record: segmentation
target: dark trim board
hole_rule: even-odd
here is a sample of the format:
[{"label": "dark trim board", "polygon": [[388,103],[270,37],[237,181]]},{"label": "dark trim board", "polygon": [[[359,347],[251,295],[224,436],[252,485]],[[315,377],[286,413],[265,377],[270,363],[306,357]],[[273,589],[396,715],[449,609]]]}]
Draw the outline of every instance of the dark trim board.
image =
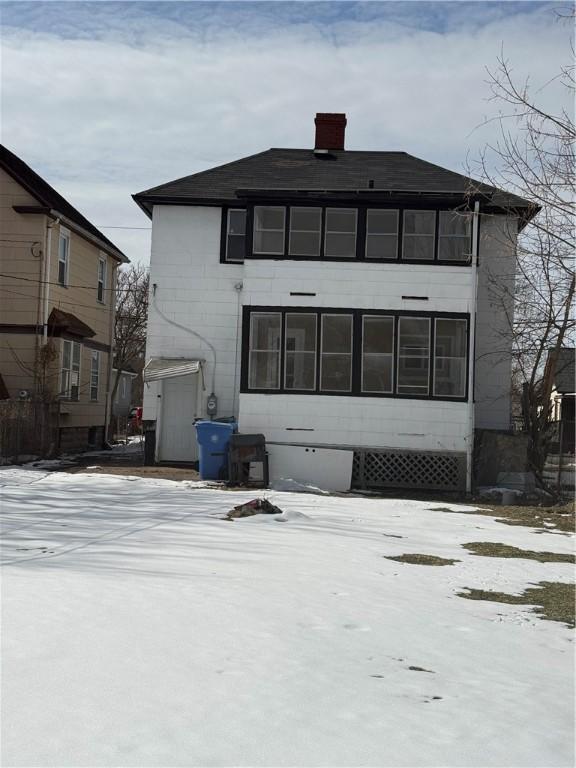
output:
[{"label": "dark trim board", "polygon": [[[61,338],[77,342],[88,348],[104,352],[109,353],[111,349],[110,345],[70,333],[57,330],[53,332],[49,330],[48,339]],[[16,324],[0,324],[0,334],[34,335],[34,336],[43,334],[43,326]]]},{"label": "dark trim board", "polygon": [[[470,313],[376,309],[340,308],[304,306],[264,306],[244,305],[242,317],[242,338],[240,392],[244,394],[319,396],[338,397],[384,398],[403,400],[423,400],[437,402],[467,402],[469,397],[470,337]],[[465,392],[464,396],[433,395],[435,365],[435,322],[430,322],[429,367],[429,394],[423,395],[399,393],[395,392],[388,393],[368,392],[361,391],[362,341],[362,316],[386,316],[394,318],[393,382],[395,390],[397,373],[399,322],[400,317],[409,317],[417,319],[453,319],[466,321],[466,349]],[[319,319],[322,314],[339,314],[352,315],[352,385],[350,391],[320,391],[321,321],[317,319],[316,330],[316,381],[314,390],[284,389],[285,335],[285,314],[316,314]],[[281,313],[280,350],[280,389],[253,389],[248,386],[250,337],[250,313]]]},{"label": "dark trim board", "polygon": [[21,324],[0,324],[0,334],[11,334],[36,335],[42,332],[42,326]]}]

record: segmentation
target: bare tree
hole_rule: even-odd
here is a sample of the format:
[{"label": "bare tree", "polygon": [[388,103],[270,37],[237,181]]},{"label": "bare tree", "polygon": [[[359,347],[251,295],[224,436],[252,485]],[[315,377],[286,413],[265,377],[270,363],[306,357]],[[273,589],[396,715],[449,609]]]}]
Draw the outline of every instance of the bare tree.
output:
[{"label": "bare tree", "polygon": [[[508,347],[513,349],[515,381],[521,384],[524,428],[529,437],[529,466],[541,487],[545,487],[544,467],[553,433],[551,426],[551,401],[559,351],[563,346],[573,343],[574,321],[572,315],[574,299],[574,217],[575,169],[574,142],[576,137],[573,111],[575,83],[573,66],[563,67],[556,77],[534,95],[528,81],[518,84],[508,61],[501,55],[495,69],[488,73],[492,96],[500,111],[494,119],[499,123],[498,139],[484,150],[478,162],[483,180],[496,187],[505,189],[533,202],[533,208],[522,223],[516,248],[514,316],[509,318]],[[564,90],[568,106],[555,112],[543,106],[547,88],[559,88]],[[498,286],[494,285],[494,292],[497,298]]]},{"label": "bare tree", "polygon": [[149,280],[149,273],[143,265],[133,264],[129,268],[119,271],[116,294],[114,340],[114,365],[116,372],[112,388],[111,400],[114,401],[122,372],[127,370],[131,362],[142,358],[145,350],[148,304]]}]

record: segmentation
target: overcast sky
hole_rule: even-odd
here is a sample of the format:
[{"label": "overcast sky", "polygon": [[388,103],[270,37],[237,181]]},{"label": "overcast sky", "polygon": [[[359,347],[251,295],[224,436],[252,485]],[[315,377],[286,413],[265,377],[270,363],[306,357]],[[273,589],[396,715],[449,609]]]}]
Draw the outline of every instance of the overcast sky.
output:
[{"label": "overcast sky", "polygon": [[[149,261],[149,232],[145,229],[113,229],[109,227],[150,227],[150,222],[131,200],[132,193],[272,147],[313,147],[314,116],[317,111],[344,112],[348,115],[347,149],[402,150],[457,171],[465,170],[467,154],[474,157],[495,132],[494,123],[478,129],[484,118],[496,114],[497,106],[487,100],[486,67],[494,67],[502,46],[519,79],[530,76],[535,92],[570,62],[569,27],[557,19],[558,2],[325,2],[319,3],[245,2],[3,2],[2,7],[2,141],[58,190],[135,261]],[[554,83],[538,96],[556,108],[564,95]]]}]

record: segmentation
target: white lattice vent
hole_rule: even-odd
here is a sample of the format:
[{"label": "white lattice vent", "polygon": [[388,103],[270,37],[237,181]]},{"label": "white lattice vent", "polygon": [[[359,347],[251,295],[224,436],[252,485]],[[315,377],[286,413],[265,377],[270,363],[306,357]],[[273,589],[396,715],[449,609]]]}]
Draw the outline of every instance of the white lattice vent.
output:
[{"label": "white lattice vent", "polygon": [[421,453],[410,451],[361,451],[354,452],[352,484],[352,488],[406,488],[440,490],[463,490],[465,485],[466,458],[464,454]]}]

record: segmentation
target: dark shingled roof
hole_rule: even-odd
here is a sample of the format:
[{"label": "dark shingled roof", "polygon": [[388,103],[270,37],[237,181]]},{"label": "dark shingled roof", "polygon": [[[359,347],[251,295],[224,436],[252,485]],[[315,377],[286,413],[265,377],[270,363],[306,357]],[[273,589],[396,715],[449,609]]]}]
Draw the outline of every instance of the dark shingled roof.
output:
[{"label": "dark shingled roof", "polygon": [[309,149],[282,149],[276,148],[157,186],[134,195],[135,201],[149,214],[153,205],[174,202],[238,202],[237,190],[333,191],[338,192],[367,192],[371,181],[374,194],[381,192],[464,195],[471,192],[489,200],[493,207],[523,209],[524,213],[533,215],[538,209],[527,200],[471,179],[403,152],[331,151],[326,155],[320,155]]},{"label": "dark shingled roof", "polygon": [[121,251],[75,208],[28,165],[4,146],[0,144],[0,166],[26,189],[44,207],[55,210],[99,240],[105,250],[110,249],[119,261],[129,262],[127,258]]},{"label": "dark shingled roof", "polygon": [[558,392],[563,393],[574,393],[576,389],[575,348],[561,348],[558,353],[556,368],[555,382],[555,386]]}]

